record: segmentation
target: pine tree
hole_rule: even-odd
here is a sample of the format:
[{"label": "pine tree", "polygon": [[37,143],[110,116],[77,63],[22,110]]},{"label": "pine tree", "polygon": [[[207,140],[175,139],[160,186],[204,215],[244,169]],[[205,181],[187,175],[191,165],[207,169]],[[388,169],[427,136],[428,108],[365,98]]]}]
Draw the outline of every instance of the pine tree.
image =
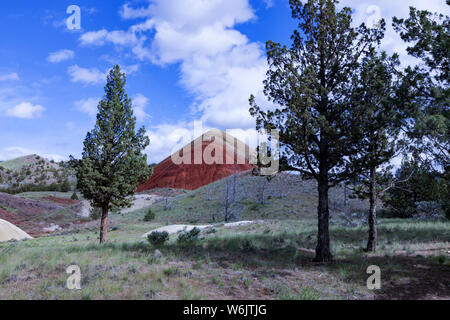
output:
[{"label": "pine tree", "polygon": [[[407,50],[408,54],[422,61],[418,66],[406,68],[405,87],[409,92],[408,99],[404,102],[415,104],[419,111],[417,115],[414,128],[411,132],[417,143],[418,155],[424,152],[432,157],[434,163],[440,169],[436,171],[447,171],[450,166],[450,158],[449,154],[450,146],[449,130],[450,126],[450,89],[449,85],[450,71],[450,17],[442,14],[434,14],[425,10],[418,10],[411,6],[409,18],[405,19],[394,18],[394,27],[404,41],[410,44]],[[448,0],[446,5],[450,5],[450,1]]]},{"label": "pine tree", "polygon": [[132,104],[125,91],[126,76],[120,72],[120,68],[117,64],[110,72],[107,78],[104,97],[99,104],[96,124],[93,130],[87,134],[81,160],[77,161],[75,166],[78,183],[77,189],[83,194],[84,198],[90,200],[92,206],[102,210],[100,233],[100,243],[105,243],[107,236],[108,212],[114,208],[129,207],[133,200],[132,196],[141,182],[149,179],[150,171],[147,164],[147,156],[141,152],[149,145],[149,140],[145,133],[145,129],[141,128],[135,133],[136,119],[133,115]]},{"label": "pine tree", "polygon": [[257,105],[253,96],[250,99],[250,113],[257,118],[257,128],[276,129],[280,130],[280,142],[282,149],[282,165],[287,164],[291,170],[296,170],[318,181],[318,238],[315,261],[324,262],[332,260],[330,249],[328,195],[330,188],[348,179],[345,163],[345,158],[356,152],[356,144],[351,123],[352,114],[349,100],[350,92],[349,84],[351,75],[357,70],[359,59],[363,58],[372,44],[379,43],[384,33],[384,21],[380,22],[379,28],[369,29],[364,24],[356,28],[351,27],[351,8],[345,8],[337,13],[336,8],[337,0],[309,0],[304,4],[298,0],[290,0],[293,18],[299,20],[298,28],[292,35],[293,45],[289,48],[269,40],[266,45],[269,68],[264,91],[268,99],[280,107],[274,111],[264,111]]},{"label": "pine tree", "polygon": [[399,139],[402,128],[409,114],[402,104],[398,106],[396,96],[398,88],[397,79],[394,78],[395,70],[399,63],[397,54],[389,58],[384,51],[378,55],[373,47],[369,54],[362,60],[359,70],[353,75],[352,84],[352,95],[350,101],[354,102],[353,111],[353,120],[352,127],[357,129],[359,133],[357,153],[350,156],[350,165],[358,183],[357,194],[362,198],[369,198],[370,207],[369,214],[369,237],[367,245],[367,251],[376,252],[377,240],[377,225],[376,208],[378,199],[386,190],[380,189],[379,181],[383,175],[378,172],[380,166],[388,164],[403,148],[403,141]]}]

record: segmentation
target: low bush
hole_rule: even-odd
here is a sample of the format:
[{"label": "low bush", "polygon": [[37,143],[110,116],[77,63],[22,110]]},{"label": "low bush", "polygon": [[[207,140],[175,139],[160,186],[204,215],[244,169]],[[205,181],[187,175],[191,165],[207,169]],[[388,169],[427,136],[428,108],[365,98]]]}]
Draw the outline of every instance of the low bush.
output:
[{"label": "low bush", "polygon": [[156,246],[160,246],[162,245],[169,240],[169,233],[166,231],[161,232],[157,231],[152,231],[147,237],[148,241],[153,245]]},{"label": "low bush", "polygon": [[192,243],[198,241],[201,231],[199,228],[195,227],[189,231],[184,231],[180,233],[178,237],[177,242],[183,244],[187,244]]}]

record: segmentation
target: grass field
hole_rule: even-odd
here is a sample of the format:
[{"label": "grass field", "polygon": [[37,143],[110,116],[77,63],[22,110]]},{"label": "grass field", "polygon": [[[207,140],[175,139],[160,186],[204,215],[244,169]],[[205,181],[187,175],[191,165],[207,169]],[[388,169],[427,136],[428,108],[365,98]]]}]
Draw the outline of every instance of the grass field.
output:
[{"label": "grass field", "polygon": [[[150,222],[143,222],[149,207],[125,214],[111,213],[109,243],[102,246],[98,244],[98,220],[76,225],[53,235],[29,241],[0,244],[0,299],[299,299],[450,299],[450,221],[420,221],[412,219],[379,219],[379,251],[373,255],[364,252],[367,236],[366,223],[348,225],[336,219],[341,212],[364,213],[368,204],[358,200],[343,201],[343,188],[332,189],[330,193],[330,207],[332,218],[330,229],[334,262],[329,264],[312,263],[316,241],[316,201],[315,184],[295,176],[288,176],[265,183],[261,177],[245,175],[236,180],[236,200],[233,207],[239,220],[256,220],[255,224],[226,229],[223,224],[223,195],[227,180],[223,180],[192,192],[177,192],[150,207],[156,218]],[[216,228],[203,231],[199,240],[191,245],[182,245],[176,241],[177,235],[172,235],[169,242],[158,248],[152,246],[142,235],[159,227],[176,223],[191,224],[214,223]],[[66,288],[66,267],[75,264],[81,268],[83,290],[73,291]],[[367,268],[373,264],[381,267],[382,290],[371,291],[367,287]],[[25,198],[39,200],[55,194],[39,192],[19,195]],[[57,197],[68,198],[71,193],[56,193]],[[261,198],[261,185],[264,185],[264,196]],[[165,190],[159,190],[157,194],[164,195]]]},{"label": "grass field", "polygon": [[47,192],[28,192],[17,194],[15,195],[17,196],[28,199],[35,200],[41,200],[47,197],[53,197],[65,199],[70,199],[73,194],[73,192],[59,192],[49,191]]},{"label": "grass field", "polygon": [[[103,246],[98,245],[97,223],[88,224],[63,235],[42,238],[30,241],[0,244],[0,299],[357,299],[374,299],[378,298],[401,299],[425,299],[450,298],[450,265],[447,252],[450,248],[450,224],[446,222],[419,222],[412,220],[383,219],[380,225],[380,251],[374,255],[363,252],[367,231],[365,227],[348,228],[339,226],[331,226],[332,248],[336,262],[329,264],[316,264],[312,262],[315,240],[316,227],[314,219],[294,220],[267,220],[257,224],[228,229],[217,226],[215,233],[203,233],[201,240],[189,246],[182,245],[176,242],[176,235],[172,235],[169,242],[157,251],[141,235],[164,224],[160,222],[143,222],[144,209],[128,215],[112,215],[110,242]],[[66,267],[75,264],[80,266],[82,274],[82,291],[73,291],[66,289]],[[366,267],[376,264],[382,269],[382,290],[371,291],[366,288]]]}]

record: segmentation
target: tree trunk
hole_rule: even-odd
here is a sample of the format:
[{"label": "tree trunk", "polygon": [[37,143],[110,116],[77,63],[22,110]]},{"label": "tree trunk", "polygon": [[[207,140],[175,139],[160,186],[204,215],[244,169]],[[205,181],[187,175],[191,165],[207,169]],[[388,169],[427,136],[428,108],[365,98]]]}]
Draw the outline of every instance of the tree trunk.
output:
[{"label": "tree trunk", "polygon": [[369,236],[367,246],[367,252],[375,252],[377,245],[377,236],[376,203],[377,199],[376,188],[376,168],[372,166],[370,174],[370,210],[368,222],[369,222]]},{"label": "tree trunk", "polygon": [[102,244],[106,243],[107,239],[107,235],[108,219],[108,210],[109,212],[108,206],[104,206],[106,207],[102,208],[102,213],[100,231],[100,244]]},{"label": "tree trunk", "polygon": [[328,193],[328,174],[327,170],[325,166],[321,166],[319,175],[318,188],[319,199],[318,208],[318,242],[317,242],[315,262],[328,262],[332,260],[332,256],[330,250],[329,223]]}]

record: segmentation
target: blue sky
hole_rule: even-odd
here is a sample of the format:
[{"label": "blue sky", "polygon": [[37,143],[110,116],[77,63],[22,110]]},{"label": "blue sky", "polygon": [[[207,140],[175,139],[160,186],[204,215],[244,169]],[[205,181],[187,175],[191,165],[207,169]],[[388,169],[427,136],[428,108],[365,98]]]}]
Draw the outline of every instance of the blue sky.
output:
[{"label": "blue sky", "polygon": [[[159,161],[193,137],[193,121],[202,121],[204,130],[211,128],[228,129],[235,135],[245,140],[244,135],[254,131],[254,122],[248,113],[248,98],[252,92],[263,104],[262,83],[266,68],[264,42],[269,39],[288,44],[295,22],[291,19],[287,0],[151,0],[133,1],[115,0],[101,1],[65,0],[43,1],[16,0],[0,2],[0,161],[34,152],[58,160],[80,155],[84,137],[94,124],[96,103],[102,98],[106,72],[115,64],[120,64],[128,75],[127,93],[133,99],[139,126],[145,125],[152,142],[148,150],[150,163]],[[342,3],[355,9],[355,23],[365,21],[375,15],[387,18],[407,15],[409,5],[433,11],[449,11],[444,0],[370,1],[346,0]],[[67,7],[73,3],[81,8],[81,30],[68,30],[65,21],[70,15],[66,13]],[[389,29],[382,49],[404,53],[405,45]]]}]

